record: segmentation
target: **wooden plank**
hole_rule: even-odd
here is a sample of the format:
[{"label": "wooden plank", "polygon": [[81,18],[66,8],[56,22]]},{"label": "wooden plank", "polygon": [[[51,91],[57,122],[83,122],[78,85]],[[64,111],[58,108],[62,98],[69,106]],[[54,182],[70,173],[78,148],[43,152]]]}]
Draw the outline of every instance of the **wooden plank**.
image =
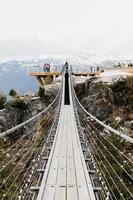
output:
[{"label": "wooden plank", "polygon": [[[57,187],[54,198],[53,200],[66,200],[66,186],[59,186],[61,187]],[[45,199],[47,200],[47,198]]]},{"label": "wooden plank", "polygon": [[36,77],[38,82],[40,86],[43,86],[43,83],[41,77],[37,76]]},{"label": "wooden plank", "polygon": [[54,75],[52,76],[56,75],[54,76],[59,76],[63,74],[60,72],[30,72],[26,75],[31,76],[41,76]]},{"label": "wooden plank", "polygon": [[78,199],[77,188],[78,187],[74,186],[70,185],[70,187],[68,184],[67,189],[67,199],[70,200],[77,200]]},{"label": "wooden plank", "polygon": [[81,72],[77,73],[72,73],[72,75],[79,76],[91,76],[100,75],[102,73],[100,72]]}]

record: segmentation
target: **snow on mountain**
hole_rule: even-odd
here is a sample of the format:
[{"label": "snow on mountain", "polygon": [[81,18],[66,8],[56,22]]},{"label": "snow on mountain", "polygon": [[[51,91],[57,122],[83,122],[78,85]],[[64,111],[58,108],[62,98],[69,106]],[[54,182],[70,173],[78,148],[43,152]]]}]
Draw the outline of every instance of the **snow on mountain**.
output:
[{"label": "snow on mountain", "polygon": [[29,71],[43,71],[42,67],[44,63],[50,63],[52,67],[52,71],[56,70],[60,70],[57,66],[61,66],[67,61],[73,66],[73,70],[76,71],[87,71],[89,70],[89,66],[98,65],[105,67],[110,67],[117,63],[122,62],[126,63],[133,62],[132,60],[118,60],[106,55],[83,53],[82,54],[66,55],[43,55],[37,58],[21,59],[15,59],[13,60],[0,63],[0,91],[2,91],[7,94],[8,94],[11,88],[15,88],[20,94],[24,94],[28,91],[36,91],[38,87],[36,81],[34,77],[29,77],[25,74]]},{"label": "snow on mountain", "polygon": [[115,71],[117,70],[113,71],[114,70],[110,71],[107,71],[106,73],[106,71],[102,73],[100,78],[97,80],[96,79],[96,83],[98,81],[107,82],[105,83],[110,83],[116,81],[120,78],[123,77],[124,78],[128,76],[132,76],[132,74],[127,72],[123,72],[119,70]]},{"label": "snow on mountain", "polygon": [[74,66],[85,65],[92,65],[99,64],[105,61],[110,60],[114,60],[114,59],[106,55],[100,55],[94,54],[82,53],[82,54],[66,55],[44,55],[39,57],[42,59],[47,60],[52,64],[61,64],[65,62],[66,60]]}]

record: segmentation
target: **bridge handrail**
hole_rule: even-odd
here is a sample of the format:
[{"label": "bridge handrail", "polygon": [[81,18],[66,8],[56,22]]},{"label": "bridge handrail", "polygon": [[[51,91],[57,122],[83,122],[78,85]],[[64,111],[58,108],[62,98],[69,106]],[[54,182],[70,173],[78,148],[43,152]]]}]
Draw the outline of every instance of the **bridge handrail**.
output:
[{"label": "bridge handrail", "polygon": [[0,134],[0,138],[2,138],[8,135],[21,128],[29,123],[43,114],[49,110],[49,108],[51,108],[58,98],[60,93],[60,90],[59,90],[55,98],[51,104],[49,104],[49,106],[45,109],[36,115],[27,120],[16,126],[8,130],[1,133]]},{"label": "bridge handrail", "polygon": [[110,131],[118,136],[119,136],[123,139],[133,144],[133,138],[132,138],[129,136],[113,128],[108,125],[105,124],[101,121],[88,112],[86,110],[81,104],[78,99],[74,89],[74,86],[73,89],[74,95],[76,99],[76,100],[80,107],[85,113],[99,124],[105,128],[106,129]]}]

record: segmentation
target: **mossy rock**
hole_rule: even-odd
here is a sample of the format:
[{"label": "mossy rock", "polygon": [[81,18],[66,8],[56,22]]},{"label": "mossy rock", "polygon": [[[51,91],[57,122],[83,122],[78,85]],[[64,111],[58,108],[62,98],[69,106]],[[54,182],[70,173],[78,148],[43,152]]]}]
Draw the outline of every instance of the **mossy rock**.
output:
[{"label": "mossy rock", "polygon": [[6,96],[2,93],[0,93],[0,109],[3,109],[4,107],[4,105],[7,100]]},{"label": "mossy rock", "polygon": [[19,99],[15,99],[15,100],[10,101],[10,106],[14,108],[19,108],[17,109],[25,110],[27,106],[27,105],[23,100]]}]

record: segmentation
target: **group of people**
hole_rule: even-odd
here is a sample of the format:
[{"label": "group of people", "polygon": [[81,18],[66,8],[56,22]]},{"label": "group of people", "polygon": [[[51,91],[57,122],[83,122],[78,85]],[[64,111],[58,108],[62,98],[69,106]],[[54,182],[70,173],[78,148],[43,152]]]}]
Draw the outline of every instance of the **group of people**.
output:
[{"label": "group of people", "polygon": [[[97,72],[102,70],[102,67],[100,66],[91,66],[90,68],[90,72]],[[62,64],[61,72],[63,72],[61,73],[68,72],[68,69],[69,65],[67,61],[66,62],[63,66]],[[50,72],[51,66],[50,64],[46,63],[43,65],[43,68],[44,72]]]},{"label": "group of people", "polygon": [[102,67],[100,66],[91,66],[90,68],[90,72],[97,72],[102,70]]},{"label": "group of people", "polygon": [[46,63],[48,64],[44,64],[43,67],[44,72],[50,72],[50,68],[51,68],[50,64]]},{"label": "group of people", "polygon": [[116,65],[114,65],[114,68],[122,68],[129,67],[133,67],[133,64],[131,63],[130,62],[127,66],[125,63],[119,63]]},{"label": "group of people", "polygon": [[130,64],[129,62],[128,67],[133,67],[133,64],[131,62]]},{"label": "group of people", "polygon": [[121,63],[123,64],[119,63],[117,64],[119,65],[114,65],[114,68],[120,68],[125,67],[125,64]]},{"label": "group of people", "polygon": [[[50,72],[51,66],[50,64],[46,63],[44,63],[43,67],[43,71],[46,72]],[[67,61],[62,67],[62,72],[65,72],[63,71],[68,72],[68,67],[69,65]]]}]

